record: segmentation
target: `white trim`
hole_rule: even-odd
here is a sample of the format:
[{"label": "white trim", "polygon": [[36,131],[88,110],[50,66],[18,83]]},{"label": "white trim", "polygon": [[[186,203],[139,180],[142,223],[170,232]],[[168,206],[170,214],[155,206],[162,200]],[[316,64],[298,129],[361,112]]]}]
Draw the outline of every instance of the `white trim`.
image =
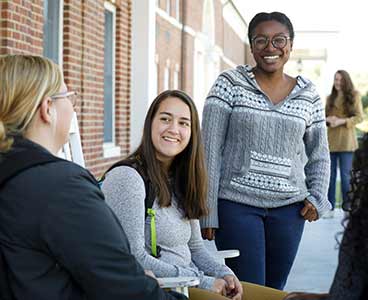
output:
[{"label": "white trim", "polygon": [[156,13],[165,20],[169,22],[171,24],[181,30],[182,28],[182,24],[175,18],[169,15],[168,14],[166,11],[158,7],[156,7]]},{"label": "white trim", "polygon": [[180,9],[181,1],[184,1],[182,0],[176,0],[175,3],[175,17],[178,21],[179,23],[180,21]]},{"label": "white trim", "polygon": [[115,14],[116,14],[116,9],[115,5],[114,5],[111,3],[107,1],[104,2],[104,7],[105,9],[110,11]]},{"label": "white trim", "polygon": [[179,89],[179,67],[177,63],[175,66],[175,68],[173,74],[173,89]]},{"label": "white trim", "polygon": [[220,46],[216,45],[215,45],[214,49],[216,53],[225,63],[229,65],[233,68],[240,64],[238,64],[236,63],[226,56],[225,55],[222,48]]},{"label": "white trim", "polygon": [[104,143],[103,146],[103,157],[106,158],[117,157],[121,155],[121,148],[113,143]]},{"label": "white trim", "polygon": [[228,2],[223,6],[223,8],[222,12],[223,18],[226,22],[234,31],[243,42],[246,43],[248,42],[247,35],[247,30],[248,30],[247,26],[232,5]]},{"label": "white trim", "polygon": [[[112,50],[112,103],[112,115],[111,113],[112,121],[112,141],[111,143],[115,145],[116,140],[115,121],[116,117],[115,115],[116,97],[115,99],[116,69],[115,71],[116,65],[116,7],[112,4],[109,2],[104,1],[104,8],[110,12],[112,13],[113,22],[112,23],[112,43],[113,41]],[[104,157],[106,157],[105,154],[105,149],[104,152]],[[104,143],[104,147],[107,143]]]},{"label": "white trim", "polygon": [[171,0],[166,0],[166,8],[165,6],[166,10],[165,10],[168,15],[170,16],[171,14]]},{"label": "white trim", "polygon": [[168,65],[166,65],[164,69],[164,84],[163,89],[166,90],[170,89],[170,69]]},{"label": "white trim", "polygon": [[132,18],[132,44],[131,71],[131,82],[130,89],[131,93],[130,114],[130,150],[132,151],[140,144],[143,129],[145,116],[150,102],[157,96],[153,93],[158,89],[154,87],[153,77],[155,58],[156,34],[156,3],[152,0],[132,0],[132,8],[131,12]]},{"label": "white trim", "polygon": [[63,20],[64,6],[64,0],[60,0],[59,5],[59,45],[59,51],[58,58],[59,56],[59,61],[58,63],[61,69],[63,69],[63,38],[64,28],[63,24],[64,18]]},{"label": "white trim", "polygon": [[[182,23],[180,23],[177,19],[173,17],[168,15],[165,11],[158,7],[156,7],[156,11],[157,15],[161,17],[163,19],[168,22],[175,27],[180,30],[182,30]],[[196,36],[196,32],[194,29],[187,25],[184,26],[184,31],[194,37]]]},{"label": "white trim", "polygon": [[184,31],[190,35],[194,37],[196,36],[196,31],[194,29],[187,25],[184,26]]},{"label": "white trim", "polygon": [[237,64],[228,58],[224,55],[223,54],[220,56],[222,60],[232,68],[234,68],[239,64]]}]

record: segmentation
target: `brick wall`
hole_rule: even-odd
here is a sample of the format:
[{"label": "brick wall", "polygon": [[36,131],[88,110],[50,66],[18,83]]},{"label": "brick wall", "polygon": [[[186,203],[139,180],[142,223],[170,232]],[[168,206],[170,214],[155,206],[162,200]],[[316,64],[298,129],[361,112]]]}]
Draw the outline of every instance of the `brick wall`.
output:
[{"label": "brick wall", "polygon": [[[171,63],[180,62],[181,56],[181,30],[157,14],[156,17],[156,52],[159,58],[158,71],[158,91],[163,91],[164,69],[166,65],[166,60],[169,59]],[[247,60],[249,56],[247,51],[247,47],[238,35],[234,31],[224,19],[222,15],[222,5],[220,0],[213,0],[214,10],[215,32],[215,44],[222,49],[227,59],[237,64],[244,64]],[[195,37],[185,31],[184,36],[184,74],[180,74],[183,78],[183,89],[189,94],[193,96],[194,54]],[[204,0],[185,0],[185,12],[186,10],[185,24],[196,32],[202,32]],[[221,60],[220,63],[220,70],[228,69],[231,66]],[[166,11],[166,0],[159,0],[159,8]],[[174,6],[177,1],[171,1],[171,12],[175,9]],[[170,16],[174,16],[172,12]]]},{"label": "brick wall", "polygon": [[159,17],[156,20],[156,53],[159,53],[158,60],[158,93],[164,90],[164,71],[168,61],[169,63],[168,67],[170,71],[169,84],[169,88],[173,88],[173,75],[177,64],[180,69],[181,61],[181,31],[179,28],[175,27],[167,21]]},{"label": "brick wall", "polygon": [[9,54],[24,53],[41,55],[43,44],[42,40],[43,28],[43,0],[13,0],[11,1],[0,1],[0,54]]},{"label": "brick wall", "polygon": [[[225,20],[223,24],[224,31],[222,49],[223,47],[224,55],[232,61],[238,64],[244,64],[246,60],[246,45],[241,39],[239,36]],[[247,33],[245,31],[244,33],[244,37],[245,37]]]},{"label": "brick wall", "polygon": [[[63,69],[66,83],[69,89],[79,91],[81,96],[76,110],[78,117],[83,149],[87,168],[98,176],[110,165],[121,157],[116,157],[108,159],[103,158],[104,83],[104,0],[90,0],[86,1],[74,0],[64,0],[63,33]],[[42,55],[43,51],[43,0],[13,0],[11,1],[0,1],[1,17],[0,26],[0,54],[15,53],[22,53]],[[131,49],[131,0],[116,1],[116,66],[115,106],[116,119],[115,123],[116,131],[116,142],[121,148],[122,157],[127,155],[129,150],[130,130],[130,71]]]}]

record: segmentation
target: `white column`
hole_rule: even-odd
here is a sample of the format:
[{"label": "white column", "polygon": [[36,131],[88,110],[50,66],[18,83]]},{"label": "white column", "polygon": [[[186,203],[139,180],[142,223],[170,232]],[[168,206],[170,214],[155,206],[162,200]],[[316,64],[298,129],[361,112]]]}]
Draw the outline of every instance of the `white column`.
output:
[{"label": "white column", "polygon": [[155,17],[156,1],[146,0],[132,0],[132,43],[131,78],[131,91],[130,140],[131,150],[133,150],[139,145],[142,135],[144,120],[149,104],[155,96],[154,94],[156,83],[151,79],[155,78],[154,74],[155,66],[155,31],[156,22]]}]

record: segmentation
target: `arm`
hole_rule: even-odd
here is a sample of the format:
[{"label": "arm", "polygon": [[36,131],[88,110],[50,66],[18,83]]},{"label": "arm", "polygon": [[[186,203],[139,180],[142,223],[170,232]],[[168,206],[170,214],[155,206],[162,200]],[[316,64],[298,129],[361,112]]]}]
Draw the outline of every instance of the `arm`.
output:
[{"label": "arm", "polygon": [[[191,227],[191,237],[189,241],[189,247],[191,252],[192,260],[199,270],[210,276],[204,276],[203,280],[200,287],[213,290],[218,293],[221,293],[221,287],[220,290],[215,286],[225,282],[226,290],[226,294],[232,295],[234,297],[240,298],[243,292],[242,287],[239,281],[230,268],[224,264],[218,263],[210,252],[205,246],[201,237],[199,221],[195,219],[190,221]],[[216,280],[215,282],[215,278],[220,278],[224,281]]]},{"label": "arm", "polygon": [[45,210],[43,218],[40,223],[40,236],[46,247],[53,255],[61,268],[61,272],[67,271],[80,288],[86,298],[93,300],[102,299],[175,299],[159,288],[155,280],[145,275],[142,268],[130,253],[128,241],[122,229],[115,216],[103,200],[103,196],[92,176],[78,168],[78,172],[70,172],[62,177],[55,187],[59,192],[54,194]]},{"label": "arm", "polygon": [[309,193],[306,199],[316,208],[319,216],[323,215],[323,213],[330,209],[331,206],[327,199],[327,193],[330,175],[330,162],[325,119],[325,114],[321,99],[316,94],[313,105],[313,110],[310,122],[307,126],[303,139],[308,160],[305,166],[306,183]]},{"label": "arm", "polygon": [[143,180],[137,171],[130,167],[123,166],[115,168],[108,173],[103,183],[102,188],[106,198],[106,201],[116,214],[126,233],[131,247],[132,253],[145,269],[150,270],[158,277],[197,276],[199,275],[192,270],[186,269],[182,267],[164,262],[150,255],[147,251],[145,245],[145,206],[144,202],[145,196],[145,188]]},{"label": "arm", "polygon": [[191,237],[189,243],[189,247],[191,252],[192,260],[198,268],[206,274],[217,278],[221,278],[227,275],[234,275],[230,268],[223,264],[217,262],[213,255],[205,246],[201,237],[200,230],[199,221],[195,219],[190,221],[191,227]]},{"label": "arm", "polygon": [[354,99],[354,105],[355,115],[345,119],[346,120],[345,125],[348,128],[353,128],[356,124],[360,123],[363,119],[364,114],[360,95],[358,94],[360,93],[356,93]]},{"label": "arm", "polygon": [[331,127],[335,127],[344,126],[348,128],[354,128],[354,126],[362,121],[363,119],[364,114],[360,95],[356,91],[354,98],[354,108],[355,114],[352,116],[345,118],[341,118],[334,116],[328,117],[327,120],[329,123]]},{"label": "arm", "polygon": [[[208,199],[207,203],[209,210],[209,215],[201,219],[201,224],[202,228],[218,228],[218,217],[217,206],[221,164],[222,158],[222,152],[224,147],[228,124],[232,109],[232,96],[231,91],[232,85],[227,78],[222,75],[220,75],[211,89],[205,103],[203,112],[202,129],[202,134],[205,152],[208,175],[209,180]],[[227,91],[225,92],[225,87]]]}]

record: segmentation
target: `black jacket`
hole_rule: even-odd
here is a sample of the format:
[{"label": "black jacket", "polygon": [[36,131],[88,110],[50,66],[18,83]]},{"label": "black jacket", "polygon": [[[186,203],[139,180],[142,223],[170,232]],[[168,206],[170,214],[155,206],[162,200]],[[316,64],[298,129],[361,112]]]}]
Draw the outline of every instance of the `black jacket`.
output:
[{"label": "black jacket", "polygon": [[[117,299],[121,300],[128,299],[176,299],[159,288],[155,280],[144,275],[144,271],[131,254],[126,236],[118,220],[107,205],[95,179],[88,171],[68,161],[62,160],[32,167],[25,170],[4,183],[0,183],[0,246],[7,270],[0,270],[0,272],[7,275],[9,286],[14,298],[22,300],[33,299],[42,300]],[[24,139],[18,139],[13,151],[25,151],[33,149],[49,153],[43,147]],[[6,158],[0,155],[0,172],[6,172],[2,166]]]}]

